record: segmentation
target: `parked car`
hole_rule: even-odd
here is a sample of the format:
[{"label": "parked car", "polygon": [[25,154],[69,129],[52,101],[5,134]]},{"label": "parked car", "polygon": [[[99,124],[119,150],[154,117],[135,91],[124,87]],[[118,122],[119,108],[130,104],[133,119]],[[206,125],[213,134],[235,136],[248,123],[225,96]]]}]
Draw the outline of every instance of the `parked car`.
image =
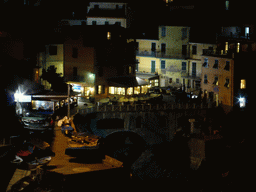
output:
[{"label": "parked car", "polygon": [[38,111],[32,110],[34,111],[29,111],[24,114],[22,118],[21,116],[20,122],[21,121],[24,127],[24,128],[34,130],[38,130],[43,131],[48,130],[52,130],[54,126],[54,122],[52,118],[52,115],[50,114],[45,113]]}]

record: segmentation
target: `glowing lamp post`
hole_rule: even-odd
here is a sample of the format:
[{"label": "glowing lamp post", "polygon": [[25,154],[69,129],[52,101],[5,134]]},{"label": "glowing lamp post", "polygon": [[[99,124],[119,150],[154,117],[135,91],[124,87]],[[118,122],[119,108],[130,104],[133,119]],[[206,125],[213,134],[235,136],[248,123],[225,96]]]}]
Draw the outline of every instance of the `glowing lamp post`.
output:
[{"label": "glowing lamp post", "polygon": [[240,108],[241,108],[245,107],[246,101],[244,97],[240,97],[239,100]]}]

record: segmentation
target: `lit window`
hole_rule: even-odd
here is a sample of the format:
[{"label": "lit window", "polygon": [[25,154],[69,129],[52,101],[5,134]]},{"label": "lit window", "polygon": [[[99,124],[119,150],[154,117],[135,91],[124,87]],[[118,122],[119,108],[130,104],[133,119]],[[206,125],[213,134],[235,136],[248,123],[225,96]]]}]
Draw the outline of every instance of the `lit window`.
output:
[{"label": "lit window", "polygon": [[127,95],[132,95],[133,93],[133,87],[129,87],[127,90]]},{"label": "lit window", "polygon": [[228,50],[228,42],[226,42],[225,47],[225,52],[229,51]]},{"label": "lit window", "polygon": [[214,64],[213,68],[218,69],[218,60],[215,60],[215,64]]},{"label": "lit window", "polygon": [[129,66],[129,74],[133,73],[132,72],[132,68],[133,67]]},{"label": "lit window", "polygon": [[215,76],[213,84],[216,85],[220,84],[218,82],[218,76]]},{"label": "lit window", "polygon": [[107,32],[107,39],[110,40],[111,38],[111,32]]},{"label": "lit window", "polygon": [[109,87],[109,94],[115,94],[115,88],[113,87]]},{"label": "lit window", "polygon": [[121,95],[125,95],[125,88],[120,87],[116,88],[118,87],[115,87],[115,94]]},{"label": "lit window", "polygon": [[225,6],[226,10],[229,10],[229,1],[225,1]]},{"label": "lit window", "polygon": [[157,78],[155,81],[155,86],[159,86],[159,80]]},{"label": "lit window", "polygon": [[245,35],[246,37],[249,36],[249,27],[245,27]]},{"label": "lit window", "polygon": [[101,94],[102,92],[102,86],[100,84],[98,87],[98,94]]},{"label": "lit window", "polygon": [[237,43],[237,53],[239,53],[240,49],[240,43]]},{"label": "lit window", "polygon": [[240,88],[241,89],[245,89],[246,87],[246,80],[245,79],[241,79]]},{"label": "lit window", "polygon": [[140,87],[138,86],[139,87],[134,87],[134,94],[140,94]]}]

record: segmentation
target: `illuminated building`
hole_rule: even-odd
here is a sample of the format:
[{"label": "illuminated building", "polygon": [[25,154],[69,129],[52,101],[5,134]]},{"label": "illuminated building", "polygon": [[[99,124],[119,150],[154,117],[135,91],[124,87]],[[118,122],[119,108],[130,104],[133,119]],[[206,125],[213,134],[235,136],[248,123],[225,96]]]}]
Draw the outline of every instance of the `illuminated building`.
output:
[{"label": "illuminated building", "polygon": [[[145,90],[142,86],[146,86],[145,82],[136,79],[135,72],[135,43],[132,41],[127,41],[128,37],[126,33],[126,29],[120,26],[114,25],[102,25],[94,26],[70,26],[62,27],[61,33],[58,35],[63,37],[62,44],[52,44],[46,45],[46,51],[39,54],[39,62],[41,67],[46,69],[53,64],[57,69],[57,73],[61,73],[67,83],[82,87],[75,89],[81,91],[82,95],[87,96],[91,95],[97,97],[106,97],[112,94],[128,95],[129,94],[140,93]],[[49,85],[42,83],[49,89]]]}]

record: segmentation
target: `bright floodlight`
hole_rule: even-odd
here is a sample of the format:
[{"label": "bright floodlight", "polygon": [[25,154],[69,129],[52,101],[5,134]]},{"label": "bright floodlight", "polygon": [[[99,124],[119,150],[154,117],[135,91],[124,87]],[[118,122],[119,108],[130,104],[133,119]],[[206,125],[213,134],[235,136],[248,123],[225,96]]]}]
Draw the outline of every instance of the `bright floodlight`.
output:
[{"label": "bright floodlight", "polygon": [[14,94],[15,101],[18,101],[22,99],[23,97],[23,93],[17,92]]}]

